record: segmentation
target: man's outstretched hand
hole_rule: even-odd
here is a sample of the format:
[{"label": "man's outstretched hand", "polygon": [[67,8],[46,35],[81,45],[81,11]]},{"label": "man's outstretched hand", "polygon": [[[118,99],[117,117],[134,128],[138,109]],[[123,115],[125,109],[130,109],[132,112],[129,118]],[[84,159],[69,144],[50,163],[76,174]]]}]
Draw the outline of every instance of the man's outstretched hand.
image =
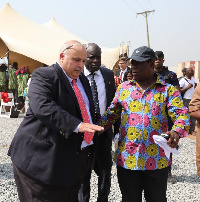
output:
[{"label": "man's outstretched hand", "polygon": [[97,131],[104,131],[104,128],[100,126],[92,124],[86,123],[83,122],[79,127],[79,128],[78,132],[82,133],[87,132],[95,133]]}]

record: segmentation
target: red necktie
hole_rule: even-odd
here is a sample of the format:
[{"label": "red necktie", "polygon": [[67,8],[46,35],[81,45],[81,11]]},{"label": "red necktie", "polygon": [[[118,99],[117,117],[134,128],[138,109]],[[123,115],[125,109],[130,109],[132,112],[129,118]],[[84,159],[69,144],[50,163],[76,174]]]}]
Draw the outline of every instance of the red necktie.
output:
[{"label": "red necktie", "polygon": [[[76,80],[74,79],[73,78],[72,83],[73,87],[78,101],[80,109],[81,109],[82,119],[83,117],[83,122],[88,123],[90,123],[89,115],[88,114],[85,104],[84,100],[80,91],[76,83]],[[88,144],[92,141],[93,137],[93,133],[87,132],[85,132],[84,135],[84,139]]]},{"label": "red necktie", "polygon": [[122,73],[124,72],[121,71],[119,78],[122,80]]}]

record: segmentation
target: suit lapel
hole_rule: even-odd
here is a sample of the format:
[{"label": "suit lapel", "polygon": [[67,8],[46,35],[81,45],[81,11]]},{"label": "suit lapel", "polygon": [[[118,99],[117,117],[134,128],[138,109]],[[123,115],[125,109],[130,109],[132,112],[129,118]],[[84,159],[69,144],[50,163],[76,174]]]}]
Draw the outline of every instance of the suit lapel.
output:
[{"label": "suit lapel", "polygon": [[59,65],[56,63],[56,65],[54,67],[57,73],[59,78],[68,91],[72,97],[76,105],[76,106],[80,113],[81,114],[80,108],[78,102],[77,98],[76,97],[75,93],[70,83],[65,74]]}]

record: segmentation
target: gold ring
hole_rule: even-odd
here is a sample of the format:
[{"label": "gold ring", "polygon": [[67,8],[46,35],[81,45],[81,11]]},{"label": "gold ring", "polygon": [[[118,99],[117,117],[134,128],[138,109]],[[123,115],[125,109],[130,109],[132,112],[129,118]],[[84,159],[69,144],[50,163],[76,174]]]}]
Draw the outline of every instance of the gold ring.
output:
[{"label": "gold ring", "polygon": [[174,139],[174,142],[176,142],[176,139]]}]

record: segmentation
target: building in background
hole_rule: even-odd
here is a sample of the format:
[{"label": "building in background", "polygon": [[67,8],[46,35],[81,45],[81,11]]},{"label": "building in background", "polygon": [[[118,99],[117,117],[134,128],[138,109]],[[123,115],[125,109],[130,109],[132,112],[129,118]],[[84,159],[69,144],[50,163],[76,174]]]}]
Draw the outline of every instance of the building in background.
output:
[{"label": "building in background", "polygon": [[181,77],[182,75],[182,69],[187,68],[192,68],[194,71],[194,78],[196,83],[198,83],[200,78],[200,61],[188,61],[186,62],[179,62],[178,65],[177,77]]},{"label": "building in background", "polygon": [[168,69],[171,71],[175,72],[177,75],[178,69],[178,67],[174,67],[168,66]]}]

